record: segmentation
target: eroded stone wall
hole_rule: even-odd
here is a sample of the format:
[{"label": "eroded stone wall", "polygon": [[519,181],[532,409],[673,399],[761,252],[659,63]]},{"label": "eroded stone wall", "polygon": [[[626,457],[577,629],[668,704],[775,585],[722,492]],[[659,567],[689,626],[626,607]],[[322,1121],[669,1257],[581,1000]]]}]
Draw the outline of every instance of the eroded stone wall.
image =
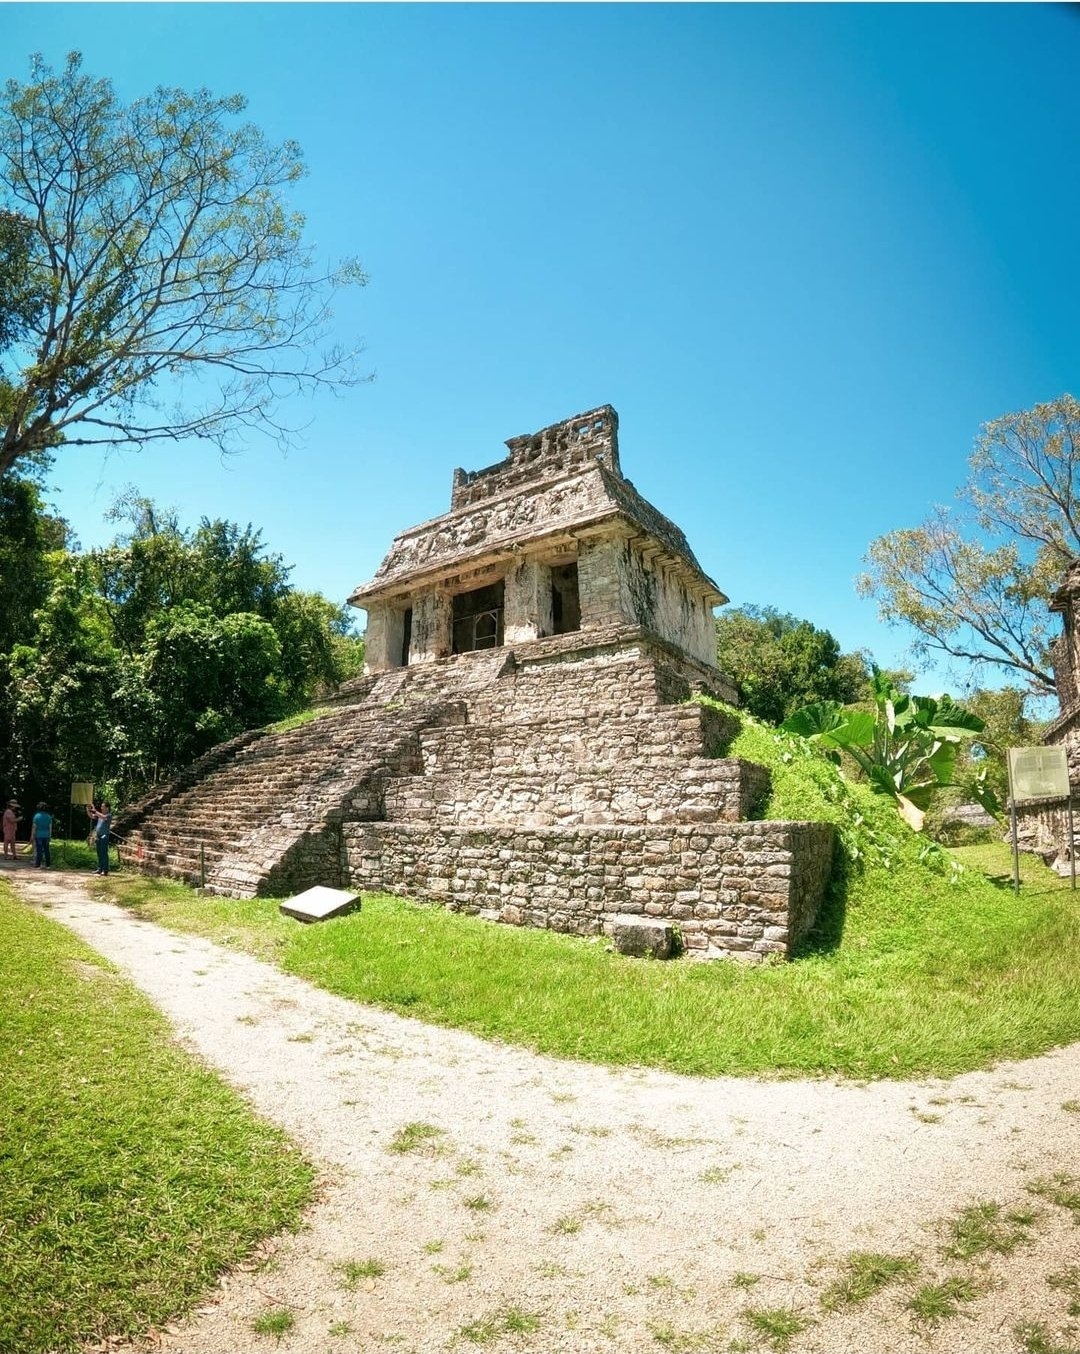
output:
[{"label": "eroded stone wall", "polygon": [[513,681],[501,681],[489,688],[487,711],[503,721],[585,715],[611,710],[630,711],[684,702],[697,690],[737,704],[738,697],[732,681],[714,667],[699,664],[639,627],[615,624],[601,630],[550,637],[512,651]]},{"label": "eroded stone wall", "polygon": [[512,491],[540,478],[562,475],[573,469],[600,463],[619,474],[618,435],[618,417],[611,405],[605,405],[536,432],[507,439],[509,457],[479,471],[454,470],[451,508],[457,510]]},{"label": "eroded stone wall", "polygon": [[612,916],[634,914],[677,921],[687,953],[701,958],[732,957],[757,962],[772,954],[784,955],[805,935],[825,895],[832,857],[833,829],[826,824],[751,822],[731,824],[573,828],[455,828],[393,823],[345,824],[344,847],[353,887],[398,892],[510,924],[533,926],[588,936],[601,934]]},{"label": "eroded stone wall", "polygon": [[627,543],[621,564],[625,570],[634,621],[703,663],[711,664],[716,662],[716,634],[711,606],[688,586],[685,579],[661,556],[648,557],[633,543]]},{"label": "eroded stone wall", "polygon": [[670,757],[651,777],[638,766],[601,769],[570,764],[553,771],[506,769],[495,779],[484,773],[430,775],[389,785],[383,798],[387,817],[394,820],[454,822],[463,826],[500,825],[553,826],[735,821],[745,816],[766,794],[769,778],[760,766],[734,759],[670,769]]}]

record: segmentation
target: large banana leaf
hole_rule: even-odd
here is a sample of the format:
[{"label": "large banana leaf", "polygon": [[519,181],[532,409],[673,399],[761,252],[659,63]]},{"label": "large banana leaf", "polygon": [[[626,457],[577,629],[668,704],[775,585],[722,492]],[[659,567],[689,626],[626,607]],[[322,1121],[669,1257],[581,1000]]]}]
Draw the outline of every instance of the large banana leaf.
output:
[{"label": "large banana leaf", "polygon": [[818,740],[826,745],[844,748],[869,746],[874,742],[875,721],[873,715],[863,711],[846,711],[838,702],[817,702],[795,712],[780,726],[782,730],[813,740]]},{"label": "large banana leaf", "polygon": [[[899,691],[891,680],[876,667],[871,671],[876,715],[863,711],[846,710],[836,702],[818,702],[795,712],[781,727],[819,744],[831,759],[838,760],[836,749],[844,750],[862,769],[874,790],[895,799],[902,815],[916,831],[921,830],[926,810],[936,790],[952,782],[960,740],[973,737],[985,729],[984,721],[945,695],[940,697],[914,696]],[[975,797],[991,811],[999,813],[1000,808],[984,783],[971,788]]]}]

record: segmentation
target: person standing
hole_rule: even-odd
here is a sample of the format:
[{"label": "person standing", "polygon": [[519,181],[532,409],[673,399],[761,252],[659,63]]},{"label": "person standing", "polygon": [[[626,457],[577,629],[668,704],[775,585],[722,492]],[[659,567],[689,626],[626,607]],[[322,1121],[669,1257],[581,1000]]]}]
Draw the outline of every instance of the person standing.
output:
[{"label": "person standing", "polygon": [[48,812],[46,802],[40,802],[32,820],[31,834],[35,851],[34,868],[51,868],[50,843],[53,820],[52,815]]},{"label": "person standing", "polygon": [[2,819],[3,851],[4,858],[16,859],[16,829],[21,817],[18,812],[20,807],[17,801],[12,799],[5,808]]},{"label": "person standing", "polygon": [[108,801],[103,800],[99,809],[88,804],[87,809],[88,814],[95,824],[93,833],[97,855],[98,867],[95,874],[106,877],[109,873],[109,857],[108,852],[111,827],[111,807]]}]

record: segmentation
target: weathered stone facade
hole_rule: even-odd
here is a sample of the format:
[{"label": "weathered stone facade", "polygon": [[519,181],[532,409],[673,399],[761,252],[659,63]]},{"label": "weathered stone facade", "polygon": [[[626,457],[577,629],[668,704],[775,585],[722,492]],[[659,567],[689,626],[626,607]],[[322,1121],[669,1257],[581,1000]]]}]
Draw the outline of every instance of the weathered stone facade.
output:
[{"label": "weathered stone facade", "polygon": [[480,473],[455,472],[451,513],[397,537],[374,580],[351,598],[369,609],[367,673],[341,690],[318,720],[283,734],[250,735],[214,753],[198,776],[164,788],[129,816],[130,845],[145,868],[199,879],[209,891],[241,895],[294,893],[314,885],[392,891],[507,923],[613,937],[622,946],[665,954],[675,926],[689,955],[757,960],[787,953],[811,927],[829,880],[834,832],[823,824],[756,821],[770,781],[764,768],[725,755],[735,721],[691,697],[698,692],[736,699],[716,663],[712,607],[724,598],[697,563],[678,529],[637,495],[619,468],[615,412],[606,407],[509,443],[510,458]]}]

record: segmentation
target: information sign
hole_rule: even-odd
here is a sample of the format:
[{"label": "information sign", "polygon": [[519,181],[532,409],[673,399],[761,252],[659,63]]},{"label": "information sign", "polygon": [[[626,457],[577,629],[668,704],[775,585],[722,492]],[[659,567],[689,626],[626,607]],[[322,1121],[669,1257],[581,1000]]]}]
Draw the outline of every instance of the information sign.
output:
[{"label": "information sign", "polygon": [[1028,748],[1013,748],[1008,750],[1008,761],[1014,892],[1018,894],[1020,887],[1019,854],[1019,838],[1017,822],[1017,804],[1023,802],[1055,800],[1066,802],[1068,811],[1068,849],[1072,890],[1076,889],[1075,841],[1071,790],[1066,749],[1062,746]]},{"label": "information sign", "polygon": [[1008,750],[1011,797],[1014,802],[1052,798],[1064,800],[1070,797],[1069,775],[1065,747],[1049,747],[1012,748]]}]

